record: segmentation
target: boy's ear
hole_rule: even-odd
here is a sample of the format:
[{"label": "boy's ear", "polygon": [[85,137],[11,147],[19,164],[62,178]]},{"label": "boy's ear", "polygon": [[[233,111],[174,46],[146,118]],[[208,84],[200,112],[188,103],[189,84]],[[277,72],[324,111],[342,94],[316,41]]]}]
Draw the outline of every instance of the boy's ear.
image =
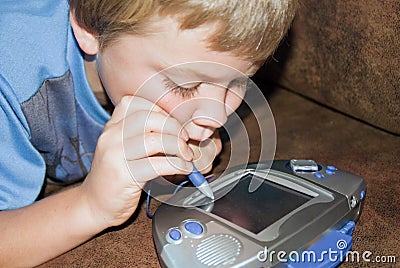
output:
[{"label": "boy's ear", "polygon": [[97,39],[93,34],[89,32],[84,28],[79,25],[76,20],[72,10],[70,12],[70,20],[73,31],[76,39],[80,47],[85,53],[89,55],[96,55],[99,49],[99,44]]}]

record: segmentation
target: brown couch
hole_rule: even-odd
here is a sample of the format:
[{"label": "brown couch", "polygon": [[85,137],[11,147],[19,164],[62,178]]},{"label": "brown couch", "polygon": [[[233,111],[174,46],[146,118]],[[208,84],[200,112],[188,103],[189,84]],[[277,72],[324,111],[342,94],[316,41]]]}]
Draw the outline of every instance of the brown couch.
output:
[{"label": "brown couch", "polygon": [[301,2],[301,7],[292,29],[291,33],[281,46],[274,58],[279,62],[271,62],[267,71],[273,70],[269,77],[283,87],[290,89],[333,109],[394,134],[400,134],[400,70],[399,66],[400,58],[399,46],[400,42],[400,4],[398,0],[378,1],[338,1],[305,0]]},{"label": "brown couch", "polygon": [[[368,185],[367,195],[363,213],[356,226],[353,249],[361,253],[371,251],[371,259],[379,256],[395,256],[398,264],[388,263],[379,265],[362,261],[358,263],[343,263],[341,267],[398,267],[400,260],[400,117],[400,80],[400,55],[398,47],[400,43],[400,2],[396,0],[339,1],[335,0],[302,0],[301,8],[288,38],[284,41],[272,60],[256,75],[255,80],[267,96],[276,121],[277,139],[276,159],[287,159],[296,158],[313,159],[324,164],[330,164],[364,177]],[[151,233],[151,220],[146,217],[143,204],[132,219],[122,226],[107,230],[86,243],[45,264],[40,267],[159,267]],[[223,154],[215,170],[224,165],[228,157]],[[50,194],[60,189],[54,186],[48,186],[45,194]],[[245,123],[251,127],[252,121],[244,118]],[[152,210],[156,210],[157,202],[152,202]],[[257,141],[250,146],[258,147]]]}]

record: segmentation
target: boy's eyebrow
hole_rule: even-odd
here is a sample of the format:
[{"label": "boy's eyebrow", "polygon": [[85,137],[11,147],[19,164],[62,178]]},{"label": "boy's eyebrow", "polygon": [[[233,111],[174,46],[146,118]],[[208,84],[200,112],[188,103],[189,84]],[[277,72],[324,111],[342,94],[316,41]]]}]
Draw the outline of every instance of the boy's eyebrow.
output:
[{"label": "boy's eyebrow", "polygon": [[167,74],[168,73],[171,73],[178,76],[179,75],[180,76],[193,78],[194,77],[199,78],[199,82],[200,80],[213,81],[217,81],[218,79],[217,77],[203,73],[199,72],[196,70],[188,68],[184,68],[175,67],[166,69]]},{"label": "boy's eyebrow", "polygon": [[[242,74],[238,71],[236,75],[229,77],[229,79],[224,79],[217,76],[210,75],[206,73],[200,72],[197,70],[185,67],[186,68],[180,68],[176,66],[172,67],[174,68],[167,68],[166,67],[165,72],[170,74],[173,76],[179,76],[189,78],[193,81],[193,77],[197,78],[199,79],[195,81],[197,82],[208,82],[221,83],[219,82],[224,81],[227,83],[225,84],[229,84],[233,81],[239,81],[244,80],[248,78],[249,77],[243,74]],[[237,75],[237,74],[241,74],[242,75]]]}]

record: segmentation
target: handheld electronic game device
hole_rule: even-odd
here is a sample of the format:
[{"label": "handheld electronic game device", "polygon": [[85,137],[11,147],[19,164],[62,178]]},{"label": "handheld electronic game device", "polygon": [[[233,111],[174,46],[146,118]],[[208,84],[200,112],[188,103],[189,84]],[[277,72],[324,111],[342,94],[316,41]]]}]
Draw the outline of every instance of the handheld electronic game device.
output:
[{"label": "handheld electronic game device", "polygon": [[[158,208],[153,218],[153,237],[161,265],[166,267],[334,267],[342,261],[352,244],[352,232],[361,212],[367,186],[361,177],[338,169],[331,165],[321,165],[312,160],[282,160],[273,162],[271,168],[266,164],[264,169],[262,163],[252,164],[243,169],[233,169],[210,184],[215,195],[227,187],[231,187],[230,191],[220,198],[203,205],[207,197],[199,192],[188,194],[177,192],[172,198],[175,204],[182,203],[182,207],[163,204]],[[256,180],[260,186],[254,191],[248,191],[252,180]]]}]

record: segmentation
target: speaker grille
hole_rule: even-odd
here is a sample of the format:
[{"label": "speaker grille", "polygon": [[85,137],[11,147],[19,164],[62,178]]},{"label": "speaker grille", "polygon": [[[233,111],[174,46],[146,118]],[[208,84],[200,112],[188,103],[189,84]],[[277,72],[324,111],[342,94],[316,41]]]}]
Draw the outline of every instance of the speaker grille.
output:
[{"label": "speaker grille", "polygon": [[198,244],[196,251],[196,256],[201,263],[208,266],[220,266],[232,264],[236,259],[236,257],[240,254],[241,250],[241,243],[237,239],[232,236],[225,234],[220,234],[211,236],[205,239]]}]

